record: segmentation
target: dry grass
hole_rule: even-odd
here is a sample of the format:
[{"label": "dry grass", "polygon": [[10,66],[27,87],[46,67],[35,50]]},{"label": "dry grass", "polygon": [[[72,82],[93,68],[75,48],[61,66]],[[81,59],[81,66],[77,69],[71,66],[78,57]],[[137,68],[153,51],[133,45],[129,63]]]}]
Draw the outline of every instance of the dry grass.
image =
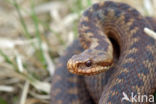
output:
[{"label": "dry grass", "polygon": [[[48,104],[49,99],[50,85],[51,76],[53,75],[55,67],[58,57],[62,54],[64,50],[74,39],[78,35],[77,30],[77,24],[80,16],[83,10],[95,2],[99,1],[101,0],[50,0],[52,1],[46,0],[1,0],[0,3],[0,104]],[[150,16],[156,16],[156,1],[154,0],[113,0],[116,1],[122,1],[127,3],[138,9],[143,15]]]}]

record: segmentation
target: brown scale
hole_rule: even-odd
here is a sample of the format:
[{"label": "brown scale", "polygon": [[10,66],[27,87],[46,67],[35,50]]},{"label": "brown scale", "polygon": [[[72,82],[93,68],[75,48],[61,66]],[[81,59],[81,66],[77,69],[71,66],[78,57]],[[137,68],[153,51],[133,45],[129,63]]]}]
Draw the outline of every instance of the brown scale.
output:
[{"label": "brown scale", "polygon": [[[85,11],[80,21],[79,29],[81,45],[86,49],[82,51],[79,41],[74,42],[72,46],[67,49],[68,54],[59,60],[63,63],[63,66],[57,69],[54,75],[52,86],[51,95],[51,104],[56,104],[58,100],[62,102],[59,104],[128,104],[131,103],[126,101],[120,102],[123,96],[123,92],[129,95],[133,92],[135,94],[147,95],[152,94],[156,91],[156,42],[154,39],[144,32],[144,28],[146,27],[150,29],[154,28],[154,30],[156,29],[155,24],[155,20],[149,17],[145,19],[138,11],[124,3],[118,3],[110,1],[95,4],[91,7]],[[74,55],[74,50],[81,50],[79,54]],[[57,81],[56,76],[61,76],[62,80]],[[68,70],[74,74],[68,72],[65,67],[68,67]],[[145,101],[140,103],[142,104],[146,103]],[[70,81],[73,79],[75,81]],[[70,56],[75,55],[72,57]]]}]

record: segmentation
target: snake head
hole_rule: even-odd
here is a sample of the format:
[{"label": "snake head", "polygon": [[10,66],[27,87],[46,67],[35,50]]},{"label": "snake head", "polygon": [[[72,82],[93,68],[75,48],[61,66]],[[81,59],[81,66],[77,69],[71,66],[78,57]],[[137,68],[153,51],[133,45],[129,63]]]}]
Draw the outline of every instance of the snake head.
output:
[{"label": "snake head", "polygon": [[88,49],[86,50],[80,54],[72,56],[71,60],[70,58],[67,64],[67,69],[68,67],[69,72],[76,74],[83,75],[90,75],[97,74],[101,72],[107,71],[111,66],[113,62],[113,59],[112,52],[107,52],[99,50],[93,49]]}]

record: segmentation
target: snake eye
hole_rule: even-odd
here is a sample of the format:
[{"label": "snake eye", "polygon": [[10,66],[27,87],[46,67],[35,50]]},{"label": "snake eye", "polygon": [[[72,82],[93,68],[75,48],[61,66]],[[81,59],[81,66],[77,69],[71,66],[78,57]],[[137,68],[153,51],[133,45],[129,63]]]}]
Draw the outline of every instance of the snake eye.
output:
[{"label": "snake eye", "polygon": [[84,64],[88,67],[90,67],[92,65],[92,61],[90,60],[89,60]]}]

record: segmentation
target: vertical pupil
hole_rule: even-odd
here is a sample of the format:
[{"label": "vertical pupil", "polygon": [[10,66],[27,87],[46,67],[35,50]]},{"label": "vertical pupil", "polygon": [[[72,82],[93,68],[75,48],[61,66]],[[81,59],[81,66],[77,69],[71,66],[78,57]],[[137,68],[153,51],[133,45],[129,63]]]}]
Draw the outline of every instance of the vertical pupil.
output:
[{"label": "vertical pupil", "polygon": [[86,66],[89,67],[93,64],[92,63],[90,60],[86,62]]}]

